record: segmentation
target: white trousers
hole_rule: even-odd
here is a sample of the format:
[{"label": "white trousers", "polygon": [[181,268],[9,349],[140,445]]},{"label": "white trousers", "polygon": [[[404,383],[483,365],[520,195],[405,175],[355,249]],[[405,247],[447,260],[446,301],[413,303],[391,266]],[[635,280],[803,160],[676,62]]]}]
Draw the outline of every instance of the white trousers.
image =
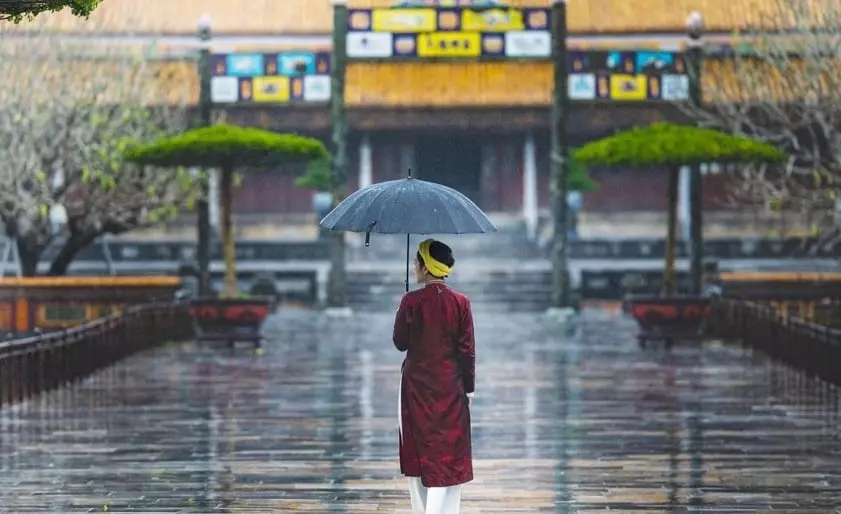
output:
[{"label": "white trousers", "polygon": [[[461,491],[462,486],[426,488],[419,477],[408,477],[412,514],[460,514]],[[402,421],[402,372],[398,389],[398,426],[402,445],[403,426]]]},{"label": "white trousers", "polygon": [[421,482],[421,478],[415,477],[408,477],[412,514],[460,514],[461,490],[463,486],[441,487],[426,488]]}]

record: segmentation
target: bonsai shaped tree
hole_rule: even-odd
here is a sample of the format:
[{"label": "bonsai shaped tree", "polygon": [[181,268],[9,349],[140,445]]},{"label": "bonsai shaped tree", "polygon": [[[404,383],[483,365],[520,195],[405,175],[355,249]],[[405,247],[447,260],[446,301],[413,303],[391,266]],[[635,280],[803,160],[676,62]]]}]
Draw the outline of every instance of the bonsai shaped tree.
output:
[{"label": "bonsai shaped tree", "polygon": [[775,147],[747,137],[739,137],[708,129],[665,123],[658,123],[644,127],[637,127],[585,145],[573,152],[573,158],[587,166],[599,165],[615,167],[646,167],[659,166],[669,168],[668,225],[665,270],[665,294],[675,294],[676,285],[675,262],[679,168],[684,165],[697,165],[705,163],[764,162],[779,162],[787,158],[783,151]]},{"label": "bonsai shaped tree", "polygon": [[219,124],[193,130],[147,145],[131,147],[125,153],[126,159],[136,163],[161,167],[186,167],[217,168],[221,171],[220,188],[221,233],[223,245],[225,268],[225,282],[222,298],[234,298],[238,295],[235,262],[235,244],[232,228],[232,189],[234,172],[238,168],[245,168],[276,165],[287,162],[317,160],[328,155],[325,147],[319,140],[290,134],[281,134],[257,129]]},{"label": "bonsai shaped tree", "polygon": [[54,11],[59,11],[68,7],[73,15],[86,17],[90,15],[95,8],[100,4],[102,0],[7,0],[0,2],[0,19],[9,19],[14,22],[18,22],[25,18],[30,18],[43,12]]}]

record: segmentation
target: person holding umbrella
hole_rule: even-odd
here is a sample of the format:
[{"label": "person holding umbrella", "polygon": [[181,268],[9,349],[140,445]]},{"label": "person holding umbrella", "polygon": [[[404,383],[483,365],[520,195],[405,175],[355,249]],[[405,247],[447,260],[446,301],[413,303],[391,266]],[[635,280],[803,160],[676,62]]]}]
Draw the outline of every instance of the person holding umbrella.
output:
[{"label": "person holding umbrella", "polygon": [[393,340],[395,347],[406,355],[402,368],[398,399],[399,454],[401,472],[408,477],[412,514],[459,514],[462,485],[473,479],[470,412],[469,408],[475,385],[475,346],[473,320],[469,298],[449,288],[445,281],[455,263],[451,248],[438,240],[428,239],[419,244],[414,264],[415,281],[423,287],[403,295],[394,323]]},{"label": "person holding umbrella", "polygon": [[495,232],[497,228],[479,207],[457,190],[440,184],[413,178],[410,170],[407,178],[379,183],[354,191],[320,221],[320,227],[331,230],[365,233],[365,247],[369,246],[371,233],[406,234],[406,261],[405,290],[394,322],[393,341],[398,350],[406,352],[398,395],[398,416],[399,456],[401,472],[408,477],[413,514],[459,514],[462,484],[473,480],[470,414],[469,408],[475,385],[475,352],[473,319],[469,298],[451,289],[445,282],[455,263],[451,249],[443,242],[427,239],[419,244],[414,261],[415,280],[423,287],[409,293],[411,249],[410,234],[462,234]]}]

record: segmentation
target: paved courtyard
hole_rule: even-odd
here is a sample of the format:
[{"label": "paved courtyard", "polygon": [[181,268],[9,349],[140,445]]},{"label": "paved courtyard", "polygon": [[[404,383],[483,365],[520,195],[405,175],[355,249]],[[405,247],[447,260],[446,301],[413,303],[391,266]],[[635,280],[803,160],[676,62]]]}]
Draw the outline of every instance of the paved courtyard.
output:
[{"label": "paved courtyard", "polygon": [[[271,318],[267,331],[270,339],[262,356],[242,347],[233,354],[222,348],[173,345],[134,357],[76,386],[0,413],[0,512],[268,513],[273,512],[358,513],[408,513],[408,500],[396,461],[396,393],[400,358],[390,342],[391,313],[366,315],[347,320],[328,320],[315,313],[292,311]],[[778,512],[826,514],[841,511],[841,451],[836,394],[750,353],[712,343],[666,352],[637,349],[630,322],[611,315],[588,314],[578,334],[566,335],[546,325],[538,315],[484,316],[477,312],[478,383],[473,413],[477,480],[465,487],[463,513],[589,513]]]}]

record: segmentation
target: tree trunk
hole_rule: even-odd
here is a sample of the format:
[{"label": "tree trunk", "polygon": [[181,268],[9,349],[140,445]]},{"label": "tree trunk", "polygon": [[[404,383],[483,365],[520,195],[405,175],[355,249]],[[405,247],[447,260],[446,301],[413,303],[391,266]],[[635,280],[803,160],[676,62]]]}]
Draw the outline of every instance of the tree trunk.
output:
[{"label": "tree trunk", "polygon": [[96,236],[83,236],[71,235],[62,247],[58,254],[53,260],[47,275],[50,276],[62,276],[66,275],[70,265],[80,251],[93,242]]},{"label": "tree trunk", "polygon": [[22,275],[28,277],[36,276],[38,272],[38,265],[41,253],[41,248],[34,249],[27,245],[25,239],[18,238],[13,242],[16,244],[19,257],[19,262]]},{"label": "tree trunk", "polygon": [[668,221],[665,258],[664,285],[664,295],[673,295],[676,291],[676,272],[675,268],[677,233],[677,218],[678,194],[680,167],[674,167],[669,170],[668,197]]},{"label": "tree trunk", "polygon": [[221,168],[220,187],[220,202],[221,232],[225,269],[224,287],[222,293],[222,298],[235,298],[238,293],[237,279],[235,263],[236,256],[235,247],[235,241],[232,229],[232,186],[233,170],[227,166]]}]

